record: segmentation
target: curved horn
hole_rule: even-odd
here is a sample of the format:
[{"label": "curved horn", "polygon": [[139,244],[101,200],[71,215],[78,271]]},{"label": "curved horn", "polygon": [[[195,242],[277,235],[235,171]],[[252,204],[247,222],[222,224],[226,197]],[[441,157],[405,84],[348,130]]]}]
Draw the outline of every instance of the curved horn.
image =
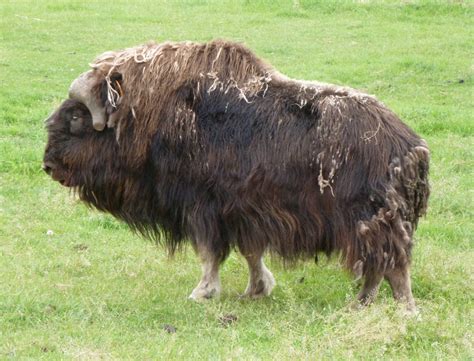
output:
[{"label": "curved horn", "polygon": [[97,74],[94,74],[94,70],[91,70],[82,74],[76,79],[72,83],[69,90],[69,97],[83,103],[89,110],[92,116],[93,126],[95,130],[101,131],[105,128],[106,118],[105,108],[100,103],[98,98],[92,94],[92,87],[97,83]]}]

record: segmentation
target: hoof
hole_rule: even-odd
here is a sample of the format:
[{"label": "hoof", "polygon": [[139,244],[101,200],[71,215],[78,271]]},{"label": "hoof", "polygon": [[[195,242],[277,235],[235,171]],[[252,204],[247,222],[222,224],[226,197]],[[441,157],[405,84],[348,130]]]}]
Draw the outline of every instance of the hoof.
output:
[{"label": "hoof", "polygon": [[412,299],[407,300],[402,300],[400,301],[401,307],[403,307],[404,308],[403,313],[407,316],[411,317],[412,316],[416,316],[420,313],[419,312],[415,304],[415,301]]},{"label": "hoof", "polygon": [[276,282],[271,272],[267,270],[262,274],[262,277],[256,281],[250,282],[245,292],[241,297],[245,297],[255,299],[261,298],[270,295],[272,291],[276,284]]},{"label": "hoof", "polygon": [[218,297],[220,293],[220,287],[219,287],[215,285],[214,286],[208,285],[201,286],[199,286],[195,288],[189,296],[188,298],[192,300],[197,301],[209,300],[209,299]]},{"label": "hoof", "polygon": [[364,293],[366,292],[360,292],[357,297],[358,304],[360,307],[364,307],[368,306],[373,303],[374,299],[375,301],[375,296],[374,292]]}]

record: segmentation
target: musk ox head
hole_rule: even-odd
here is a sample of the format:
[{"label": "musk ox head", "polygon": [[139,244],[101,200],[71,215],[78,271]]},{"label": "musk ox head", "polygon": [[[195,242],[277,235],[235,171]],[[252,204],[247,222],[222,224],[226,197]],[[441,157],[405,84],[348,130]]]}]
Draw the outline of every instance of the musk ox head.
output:
[{"label": "musk ox head", "polygon": [[43,169],[55,180],[66,186],[73,187],[80,185],[84,181],[78,171],[90,166],[94,161],[94,155],[101,151],[97,148],[98,138],[105,135],[96,131],[104,129],[106,113],[105,108],[100,99],[98,92],[100,86],[97,75],[90,71],[81,75],[72,83],[69,93],[69,99],[63,102],[59,108],[46,120],[46,127],[48,131],[48,138],[43,163]]},{"label": "musk ox head", "polygon": [[[43,169],[56,181],[74,191],[84,203],[103,211],[107,211],[138,229],[141,221],[145,224],[149,223],[148,218],[136,213],[149,206],[137,207],[137,203],[146,204],[147,200],[142,201],[142,194],[150,194],[148,178],[141,175],[126,156],[128,148],[118,145],[116,129],[106,126],[99,132],[94,125],[94,112],[83,102],[76,99],[68,99],[47,119],[46,126],[48,133],[48,138],[43,161]],[[99,97],[95,106],[101,105],[105,110],[97,110],[105,115],[105,121],[108,116],[107,105]],[[133,201],[127,201],[130,197]]]},{"label": "musk ox head", "polygon": [[104,176],[117,174],[119,158],[116,154],[118,150],[117,137],[117,132],[113,129],[119,110],[120,99],[123,94],[122,85],[122,75],[108,66],[101,67],[96,67],[82,74],[73,81],[69,89],[69,97],[46,121],[46,126],[48,133],[48,141],[43,161],[43,168],[55,180],[68,187],[77,187],[86,186],[90,189],[96,188],[101,181],[105,182]]},{"label": "musk ox head", "polygon": [[[116,154],[118,149],[115,131],[112,127],[107,126],[107,121],[112,121],[118,108],[117,104],[112,105],[109,100],[107,92],[110,88],[117,92],[121,90],[120,85],[121,77],[118,73],[107,79],[99,70],[92,70],[80,75],[71,85],[69,92],[69,97],[46,121],[46,127],[49,134],[43,161],[43,169],[55,180],[65,186],[80,189],[85,187],[91,190],[104,187],[106,182],[113,182],[112,175],[116,178],[121,171],[123,167],[119,166],[120,160]],[[113,88],[108,85],[109,81],[114,83]]]},{"label": "musk ox head", "polygon": [[104,158],[104,153],[109,152],[109,147],[114,148],[114,143],[106,140],[113,137],[109,131],[97,132],[93,127],[93,119],[90,112],[83,103],[71,99],[65,101],[55,113],[47,120],[48,140],[43,161],[43,169],[55,180],[68,187],[78,187],[92,181],[96,184],[100,179],[100,173],[104,171],[104,166],[101,162]]}]

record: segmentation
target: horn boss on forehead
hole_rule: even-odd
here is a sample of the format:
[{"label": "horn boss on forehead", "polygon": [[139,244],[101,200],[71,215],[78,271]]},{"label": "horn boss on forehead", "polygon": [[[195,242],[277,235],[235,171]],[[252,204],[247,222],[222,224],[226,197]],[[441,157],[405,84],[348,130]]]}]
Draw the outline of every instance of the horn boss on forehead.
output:
[{"label": "horn boss on forehead", "polygon": [[100,103],[100,99],[93,90],[103,77],[98,70],[91,70],[82,74],[76,79],[72,83],[69,90],[69,98],[79,101],[86,105],[90,112],[92,117],[94,129],[101,131],[105,128],[106,122],[106,111],[104,105]]}]

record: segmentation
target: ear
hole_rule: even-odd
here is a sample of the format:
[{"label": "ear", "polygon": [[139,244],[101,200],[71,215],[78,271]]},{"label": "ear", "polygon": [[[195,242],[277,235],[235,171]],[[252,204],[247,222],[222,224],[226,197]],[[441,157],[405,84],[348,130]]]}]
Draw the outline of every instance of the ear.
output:
[{"label": "ear", "polygon": [[124,92],[122,83],[123,79],[122,74],[118,72],[114,72],[105,78],[101,84],[100,95],[101,101],[105,109],[106,115],[108,119],[107,124],[108,128],[114,128],[116,121],[116,115],[120,105]]},{"label": "ear", "polygon": [[105,109],[106,113],[109,118],[108,126],[112,127],[116,124],[110,124],[110,116],[118,110],[120,105],[121,100],[124,94],[122,83],[123,78],[121,73],[115,72],[110,75],[102,82],[101,86],[100,97]]},{"label": "ear", "polygon": [[121,73],[115,72],[114,73],[110,75],[110,85],[115,92],[113,92],[117,99],[115,99],[116,102],[120,100],[123,96],[124,95],[122,85],[123,78]]}]

